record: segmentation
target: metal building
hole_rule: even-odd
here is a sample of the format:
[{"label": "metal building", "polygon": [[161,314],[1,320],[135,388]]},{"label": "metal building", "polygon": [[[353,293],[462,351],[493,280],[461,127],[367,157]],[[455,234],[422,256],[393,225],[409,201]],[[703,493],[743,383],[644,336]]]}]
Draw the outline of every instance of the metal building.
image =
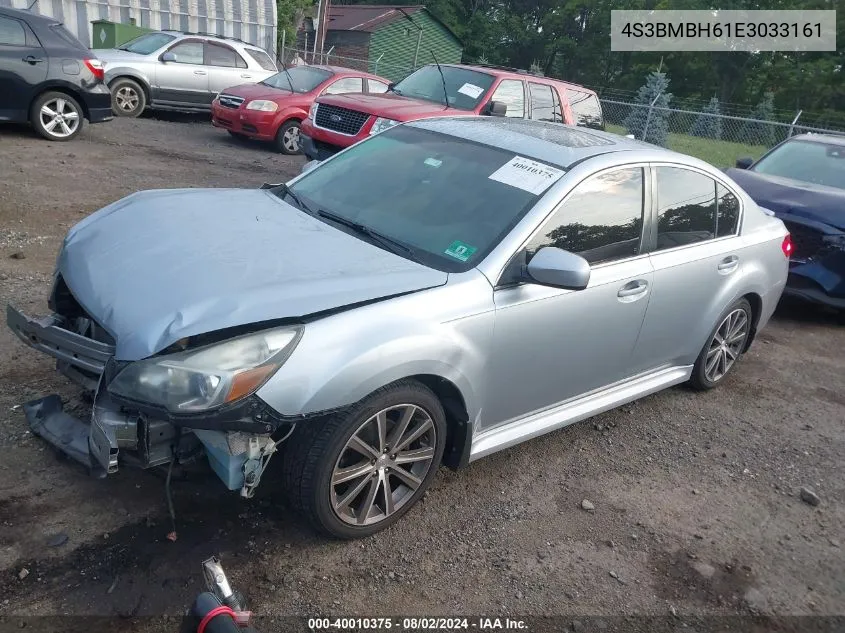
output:
[{"label": "metal building", "polygon": [[92,20],[107,20],[123,23],[133,23],[139,26],[155,29],[213,33],[237,38],[264,48],[275,57],[277,37],[277,13],[275,0],[34,0],[0,0],[0,6],[28,9],[34,12],[60,19],[87,47],[92,45]]}]

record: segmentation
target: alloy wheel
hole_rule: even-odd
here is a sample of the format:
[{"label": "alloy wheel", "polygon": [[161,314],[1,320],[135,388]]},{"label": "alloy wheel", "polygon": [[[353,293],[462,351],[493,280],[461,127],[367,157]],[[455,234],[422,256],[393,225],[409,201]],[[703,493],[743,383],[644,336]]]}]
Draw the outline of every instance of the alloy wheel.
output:
[{"label": "alloy wheel", "polygon": [[65,138],[71,136],[78,129],[80,122],[80,114],[72,104],[63,98],[54,98],[44,103],[39,112],[40,121],[45,131],[57,138]]},{"label": "alloy wheel", "polygon": [[298,153],[300,150],[300,130],[298,126],[292,126],[284,132],[282,140],[283,145],[286,150],[291,153]]},{"label": "alloy wheel", "polygon": [[127,113],[133,112],[138,107],[140,99],[138,93],[131,87],[123,85],[115,93],[115,101],[118,108]]},{"label": "alloy wheel", "polygon": [[705,362],[705,375],[707,379],[714,383],[720,380],[725,376],[741,354],[749,334],[749,321],[747,311],[738,307],[727,315],[717,329],[709,345]]},{"label": "alloy wheel", "polygon": [[352,435],[341,450],[332,473],[331,484],[331,505],[336,515],[345,523],[357,526],[372,525],[385,520],[409,502],[428,474],[433,462],[438,439],[434,422],[430,414],[417,405],[400,404],[383,409],[365,421]]}]

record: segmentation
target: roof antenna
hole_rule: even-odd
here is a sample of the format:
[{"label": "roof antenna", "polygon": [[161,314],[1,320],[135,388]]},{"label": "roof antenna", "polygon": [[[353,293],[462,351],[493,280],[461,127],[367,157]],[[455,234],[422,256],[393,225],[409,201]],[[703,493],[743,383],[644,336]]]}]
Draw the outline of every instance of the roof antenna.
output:
[{"label": "roof antenna", "polygon": [[449,106],[449,101],[447,87],[445,77],[440,66],[432,49],[430,49],[431,54],[434,60],[441,77],[443,87],[444,91],[445,103],[447,109]]}]

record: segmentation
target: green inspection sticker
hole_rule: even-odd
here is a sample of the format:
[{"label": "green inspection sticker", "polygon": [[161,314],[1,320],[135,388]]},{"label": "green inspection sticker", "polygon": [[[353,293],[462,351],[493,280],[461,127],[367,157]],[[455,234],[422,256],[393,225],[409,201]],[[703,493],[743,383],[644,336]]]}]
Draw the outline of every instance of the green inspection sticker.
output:
[{"label": "green inspection sticker", "polygon": [[477,250],[477,248],[460,241],[456,240],[445,250],[445,254],[455,258],[465,263]]}]

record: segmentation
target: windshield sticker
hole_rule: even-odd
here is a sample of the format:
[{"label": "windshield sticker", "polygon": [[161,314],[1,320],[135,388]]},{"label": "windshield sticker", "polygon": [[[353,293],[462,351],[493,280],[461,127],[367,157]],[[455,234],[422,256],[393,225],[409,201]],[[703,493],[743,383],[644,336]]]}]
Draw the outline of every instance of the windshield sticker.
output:
[{"label": "windshield sticker", "polygon": [[450,256],[463,262],[466,262],[477,250],[477,248],[460,241],[456,240],[445,250],[445,254]]},{"label": "windshield sticker", "polygon": [[522,189],[536,195],[540,194],[563,176],[565,172],[560,169],[529,159],[519,156],[515,157],[490,175],[489,179]]},{"label": "windshield sticker", "polygon": [[442,161],[434,158],[427,158],[424,162],[425,165],[436,168],[440,167],[442,163]]},{"label": "windshield sticker", "polygon": [[480,87],[470,83],[464,83],[458,91],[460,93],[467,95],[473,99],[477,99],[484,91],[484,89]]}]

